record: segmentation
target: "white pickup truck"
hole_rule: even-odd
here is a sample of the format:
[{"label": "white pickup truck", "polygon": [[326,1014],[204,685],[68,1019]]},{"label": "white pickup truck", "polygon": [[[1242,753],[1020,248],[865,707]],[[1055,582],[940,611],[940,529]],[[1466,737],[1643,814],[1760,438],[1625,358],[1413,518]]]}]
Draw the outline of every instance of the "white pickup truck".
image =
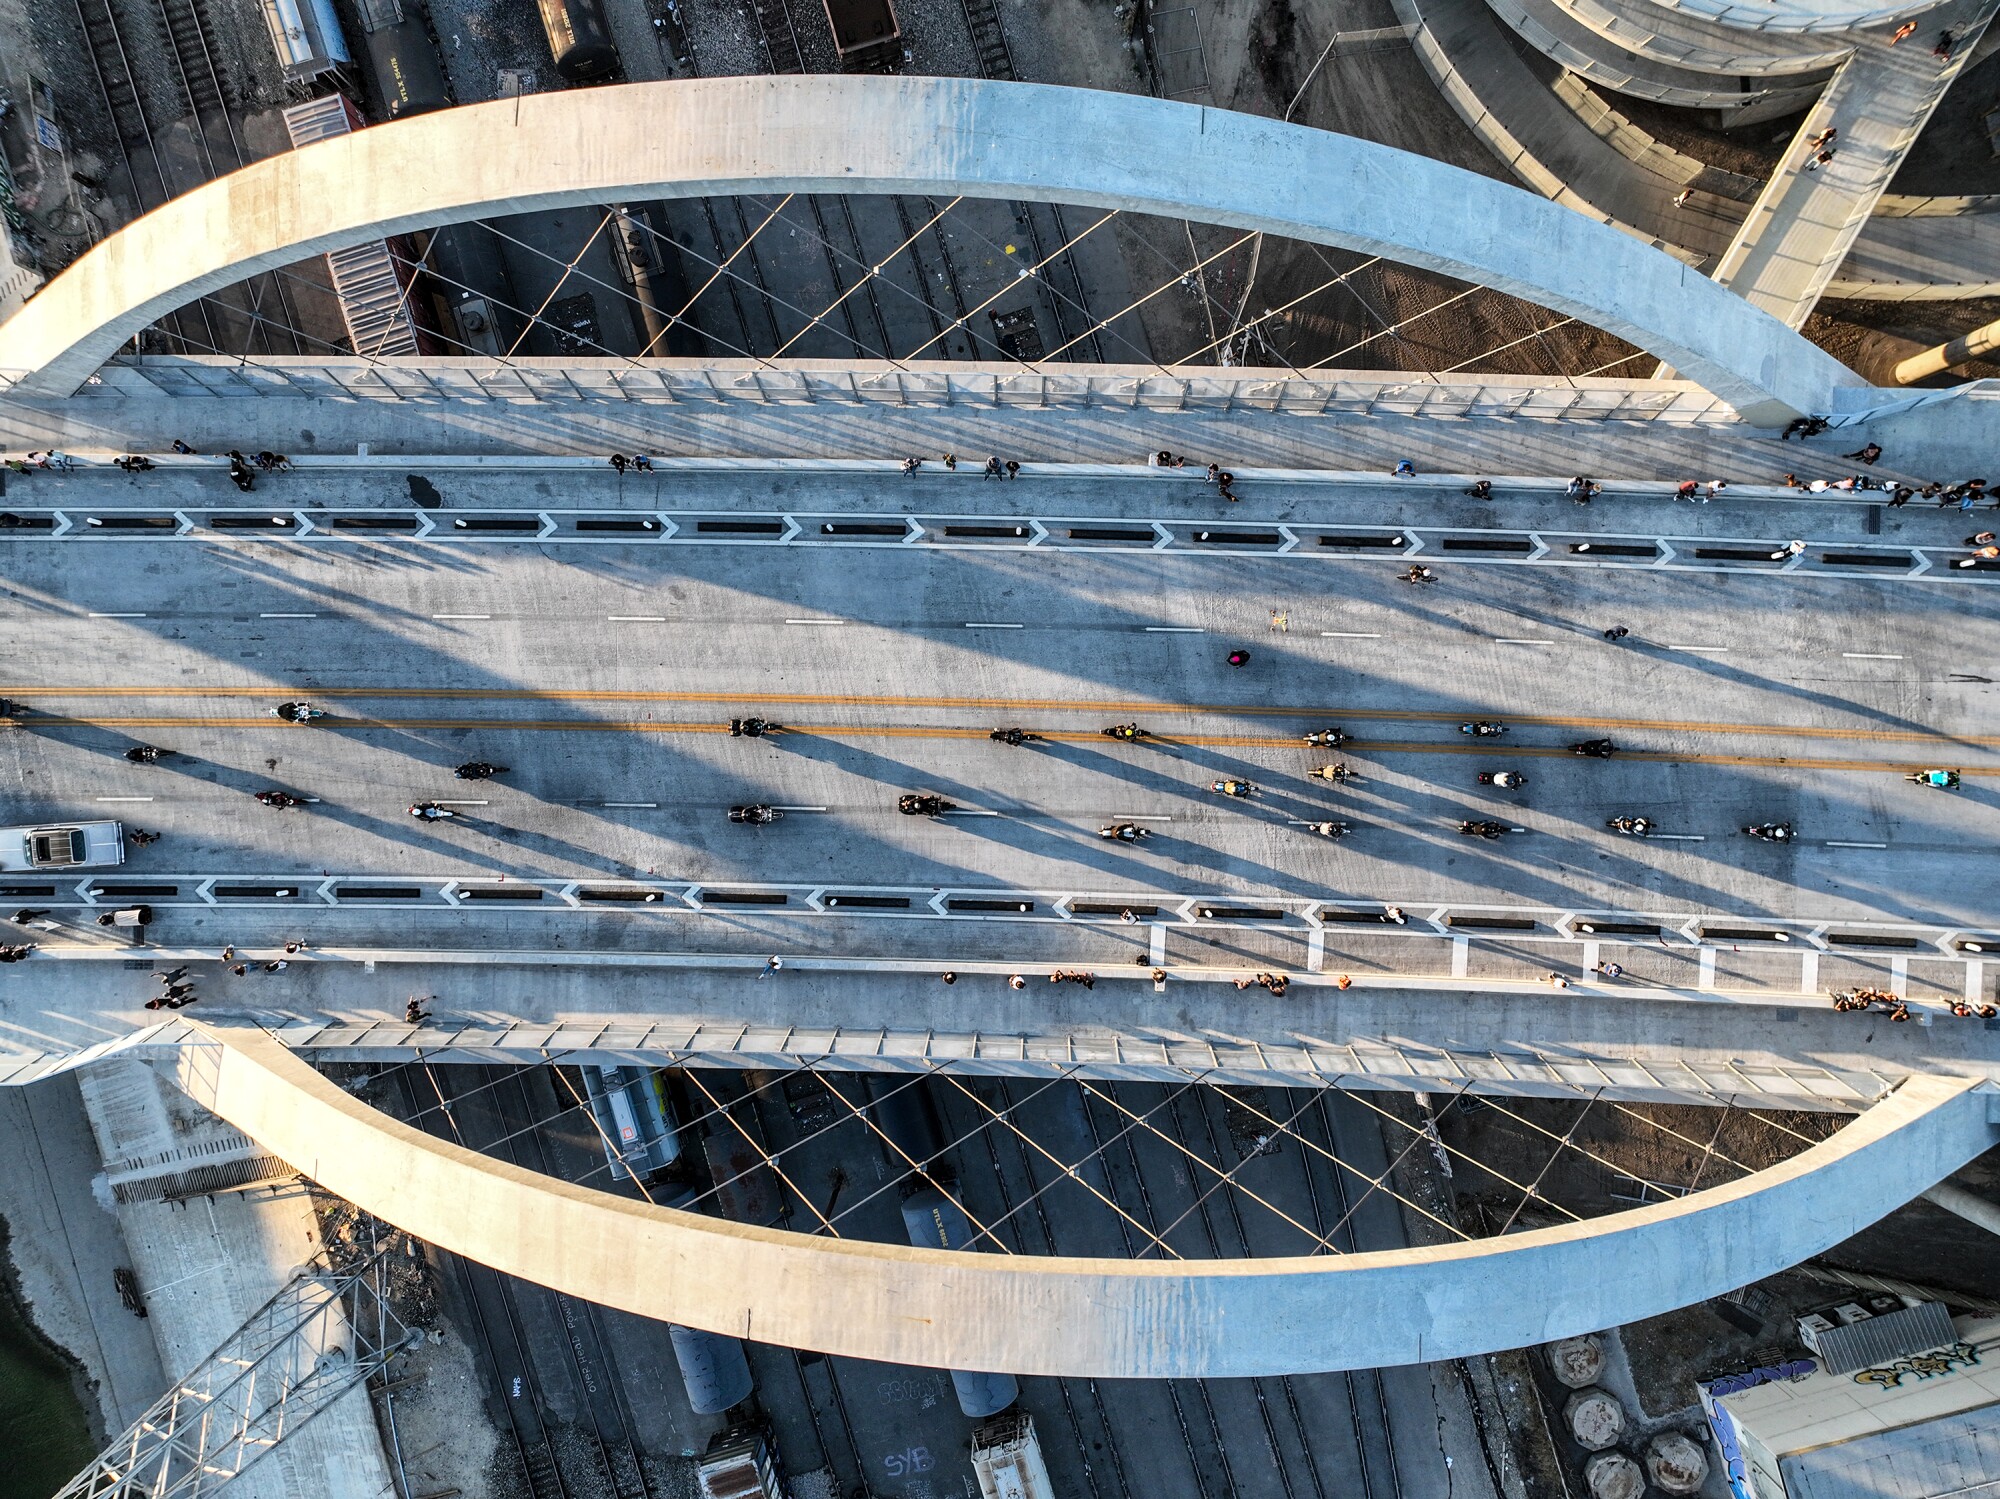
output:
[{"label": "white pickup truck", "polygon": [[94,821],[50,826],[0,828],[0,871],[15,872],[117,866],[125,861],[123,826],[117,821]]}]

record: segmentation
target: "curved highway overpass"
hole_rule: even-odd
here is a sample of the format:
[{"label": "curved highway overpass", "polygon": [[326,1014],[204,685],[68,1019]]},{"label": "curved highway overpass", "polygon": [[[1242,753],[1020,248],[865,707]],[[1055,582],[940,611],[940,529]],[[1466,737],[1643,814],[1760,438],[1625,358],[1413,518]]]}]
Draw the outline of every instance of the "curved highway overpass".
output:
[{"label": "curved highway overpass", "polygon": [[954,79],[815,76],[700,80],[563,91],[439,112],[380,126],[264,160],[171,202],[99,244],[0,328],[0,367],[21,394],[68,396],[146,325],[191,300],[261,271],[369,239],[495,215],[612,201],[771,192],[940,194],[1055,202],[1189,218],[1377,254],[1520,296],[1620,336],[1707,388],[1759,425],[1830,407],[1833,390],[1862,383],[1827,353],[1675,259],[1555,203],[1483,176],[1369,142],[1276,121],[1119,93]]},{"label": "curved highway overpass", "polygon": [[194,1098],[337,1195],[421,1238],[522,1278],[638,1315],[781,1345],[916,1366],[1090,1377],[1236,1377],[1416,1363],[1516,1347],[1632,1321],[1718,1295],[1795,1264],[1874,1222],[2000,1140],[1991,1092],[1968,1080],[1916,1076],[1831,1138],[1774,1167],[1708,1191],[1607,1218],[1445,1246],[1339,1256],[1205,1261],[1134,1261],[957,1253],[788,1233],[667,1209],[554,1180],[430,1137],[359,1102],[258,1029],[196,1026],[203,1041],[179,1052],[177,1082]]}]

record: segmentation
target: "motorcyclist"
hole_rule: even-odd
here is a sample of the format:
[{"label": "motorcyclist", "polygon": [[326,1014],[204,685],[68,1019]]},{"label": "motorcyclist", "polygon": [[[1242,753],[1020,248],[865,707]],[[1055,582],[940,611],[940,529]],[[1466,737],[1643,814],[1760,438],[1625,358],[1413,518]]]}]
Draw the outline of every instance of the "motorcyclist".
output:
[{"label": "motorcyclist", "polygon": [[1503,770],[1495,772],[1481,772],[1477,777],[1479,784],[1492,786],[1503,789],[1521,789],[1528,783],[1525,775],[1519,772]]},{"label": "motorcyclist", "polygon": [[776,821],[782,814],[772,807],[764,804],[732,805],[728,811],[728,819],[733,823],[767,825]]},{"label": "motorcyclist", "polygon": [[1211,782],[1210,791],[1237,797],[1250,797],[1255,789],[1251,783],[1235,779],[1218,779]]},{"label": "motorcyclist", "polygon": [[1398,575],[1401,580],[1413,584],[1429,584],[1437,581],[1437,575],[1430,567],[1414,563],[1405,573]]},{"label": "motorcyclist", "polygon": [[431,821],[453,818],[457,815],[454,811],[440,806],[434,802],[422,802],[411,805],[407,810],[411,816],[420,820]]},{"label": "motorcyclist", "polygon": [[1481,837],[1487,839],[1498,839],[1506,830],[1505,825],[1495,821],[1467,819],[1460,822],[1458,830],[1462,835]]},{"label": "motorcyclist", "polygon": [[1334,764],[1318,767],[1307,772],[1308,777],[1318,779],[1332,783],[1343,782],[1350,778],[1352,773],[1345,762],[1336,762]]},{"label": "motorcyclist", "polygon": [[1151,836],[1151,830],[1130,822],[1124,822],[1101,827],[1097,834],[1102,838],[1130,842],[1141,841]]},{"label": "motorcyclist", "polygon": [[1650,820],[1642,816],[1621,815],[1608,819],[1606,827],[1622,833],[1637,836],[1646,836],[1651,830],[1653,825]]},{"label": "motorcyclist", "polygon": [[1616,751],[1615,743],[1607,738],[1580,741],[1571,745],[1571,752],[1578,755],[1596,758],[1610,758]]},{"label": "motorcyclist", "polygon": [[1323,837],[1337,839],[1349,831],[1350,825],[1344,822],[1328,820],[1324,821],[1309,822],[1305,824],[1308,830]]},{"label": "motorcyclist", "polygon": [[1304,741],[1307,745],[1315,747],[1338,747],[1346,742],[1347,737],[1343,731],[1336,727],[1307,733],[1304,737]]},{"label": "motorcyclist", "polygon": [[1111,726],[1100,731],[1105,736],[1124,741],[1134,741],[1148,734],[1135,722]]},{"label": "motorcyclist", "polygon": [[276,790],[265,790],[255,794],[255,799],[267,806],[277,808],[288,808],[300,805],[300,799],[282,791]]},{"label": "motorcyclist", "polygon": [[1460,725],[1460,732],[1475,737],[1495,737],[1505,733],[1505,725],[1498,721],[1467,721]]},{"label": "motorcyclist", "polygon": [[506,772],[507,767],[477,760],[467,762],[455,768],[454,774],[457,778],[465,780],[483,780]]},{"label": "motorcyclist", "polygon": [[158,747],[144,744],[137,744],[128,748],[124,753],[127,760],[136,764],[149,764],[157,762],[162,752]]},{"label": "motorcyclist", "polygon": [[919,816],[937,816],[952,809],[952,804],[935,795],[925,794],[904,794],[898,800],[898,811],[904,815]]},{"label": "motorcyclist", "polygon": [[287,701],[272,710],[272,714],[284,721],[295,723],[306,723],[323,716],[323,711],[304,701]]},{"label": "motorcyclist", "polygon": [[767,733],[779,731],[783,726],[757,717],[740,717],[731,719],[729,732],[734,737],[760,737]]},{"label": "motorcyclist", "polygon": [[1032,742],[1041,742],[1042,736],[1030,733],[1018,727],[990,730],[989,739],[1016,747]]},{"label": "motorcyclist", "polygon": [[1746,826],[1743,830],[1746,834],[1766,841],[1779,842],[1789,842],[1794,836],[1794,828],[1789,823],[1768,823]]}]

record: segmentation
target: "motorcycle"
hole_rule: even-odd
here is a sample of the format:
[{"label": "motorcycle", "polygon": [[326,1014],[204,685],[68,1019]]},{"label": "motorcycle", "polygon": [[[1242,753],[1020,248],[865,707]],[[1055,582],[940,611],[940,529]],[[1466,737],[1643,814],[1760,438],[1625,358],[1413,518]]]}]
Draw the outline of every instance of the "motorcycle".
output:
[{"label": "motorcycle", "polygon": [[483,780],[506,772],[507,767],[485,762],[475,761],[459,765],[453,773],[457,778],[467,780]]},{"label": "motorcycle", "polygon": [[1492,721],[1470,721],[1460,724],[1459,731],[1463,734],[1474,737],[1497,737],[1506,733],[1506,725]]},{"label": "motorcycle", "polygon": [[1606,828],[1627,835],[1644,837],[1651,832],[1653,825],[1649,819],[1637,816],[1618,816],[1607,819]]},{"label": "motorcycle", "polygon": [[268,790],[255,793],[255,799],[266,806],[283,809],[302,805],[301,799],[284,792],[275,790]]},{"label": "motorcycle", "polygon": [[125,759],[136,764],[152,764],[158,761],[162,751],[154,746],[141,744],[132,746],[125,751]]},{"label": "motorcycle", "polygon": [[767,825],[781,819],[784,814],[777,809],[763,804],[730,806],[727,814],[729,822],[737,824]]},{"label": "motorcycle", "polygon": [[904,815],[936,817],[956,809],[956,805],[934,795],[922,794],[905,794],[898,799],[897,810]]},{"label": "motorcycle", "polygon": [[1131,823],[1121,823],[1098,828],[1098,836],[1103,839],[1130,842],[1142,841],[1152,836],[1151,830]]},{"label": "motorcycle", "polygon": [[1616,746],[1611,739],[1596,739],[1578,742],[1570,745],[1570,753],[1581,756],[1608,759],[1616,753]]},{"label": "motorcycle", "polygon": [[1746,834],[1767,841],[1781,843],[1791,842],[1795,835],[1795,829],[1789,823],[1772,823],[1746,826],[1741,830]]},{"label": "motorcycle", "polygon": [[1135,722],[1104,728],[1100,732],[1106,737],[1128,742],[1133,742],[1146,737],[1150,737],[1150,731],[1141,728]]},{"label": "motorcycle", "polygon": [[785,726],[756,717],[731,718],[729,732],[732,737],[745,737],[758,738],[768,733],[781,732]]},{"label": "motorcycle", "polygon": [[1477,777],[1478,783],[1502,789],[1521,789],[1528,783],[1524,774],[1512,771],[1480,772]]},{"label": "motorcycle", "polygon": [[1344,732],[1335,728],[1305,733],[1303,741],[1310,747],[1339,747],[1348,741]]},{"label": "motorcycle", "polygon": [[1351,825],[1345,822],[1329,820],[1327,821],[1309,822],[1304,824],[1308,831],[1330,839],[1338,839],[1351,830]]},{"label": "motorcycle", "polygon": [[1211,792],[1239,798],[1249,798],[1255,794],[1256,788],[1250,782],[1234,779],[1218,779],[1211,782],[1209,788]]},{"label": "motorcycle", "polygon": [[1318,767],[1307,772],[1308,777],[1332,783],[1346,782],[1353,774],[1345,762],[1337,762],[1330,765]]},{"label": "motorcycle", "polygon": [[1481,837],[1490,840],[1497,839],[1508,831],[1506,825],[1491,820],[1464,820],[1457,826],[1460,835]]},{"label": "motorcycle", "polygon": [[1907,782],[1935,789],[1955,790],[1961,786],[1961,773],[1955,769],[1937,769],[1909,773],[1904,778]]},{"label": "motorcycle", "polygon": [[285,702],[270,710],[270,715],[283,721],[300,724],[310,723],[326,716],[325,711],[305,702]]},{"label": "motorcycle", "polygon": [[1018,728],[990,730],[989,739],[1016,747],[1032,743],[1046,742],[1044,736],[1028,732]]},{"label": "motorcycle", "polygon": [[409,815],[419,820],[432,821],[452,819],[459,815],[455,810],[442,807],[433,802],[424,802],[411,805],[407,810]]}]

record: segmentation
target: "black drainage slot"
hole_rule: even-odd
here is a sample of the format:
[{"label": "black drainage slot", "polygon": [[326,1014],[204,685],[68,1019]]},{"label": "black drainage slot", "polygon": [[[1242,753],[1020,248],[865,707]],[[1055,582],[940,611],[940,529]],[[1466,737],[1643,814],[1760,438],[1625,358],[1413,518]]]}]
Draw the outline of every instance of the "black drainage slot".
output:
[{"label": "black drainage slot", "polygon": [[540,901],[546,893],[539,887],[520,885],[487,887],[473,886],[460,888],[456,893],[463,899],[484,900]]},{"label": "black drainage slot", "polygon": [[609,888],[584,888],[577,891],[578,898],[585,901],[635,903],[661,903],[665,898],[665,892],[647,889]]},{"label": "black drainage slot", "polygon": [[212,887],[211,893],[218,898],[273,899],[298,897],[301,893],[300,887],[288,886],[230,885]]},{"label": "black drainage slot", "polygon": [[539,532],[542,528],[542,521],[537,517],[524,518],[502,517],[460,517],[453,520],[453,529],[465,531],[518,533],[523,532]]},{"label": "black drainage slot", "polygon": [[1158,543],[1158,534],[1149,528],[1143,529],[1096,527],[1072,527],[1065,532],[1070,539],[1093,541]]},{"label": "black drainage slot", "polygon": [[223,515],[212,517],[209,523],[212,529],[276,530],[292,530],[295,524],[293,518],[285,516],[251,516]]},{"label": "black drainage slot", "polygon": [[1441,542],[1443,550],[1518,553],[1525,554],[1533,551],[1534,543],[1528,540],[1500,538],[1446,538]]},{"label": "black drainage slot", "polygon": [[1988,559],[1972,557],[1956,561],[1951,565],[1956,569],[1983,570],[2000,570],[2000,559]]},{"label": "black drainage slot", "polygon": [[908,528],[901,524],[862,522],[843,523],[839,522],[826,522],[820,527],[822,534],[838,536],[846,535],[867,536],[891,536],[900,537],[908,535]]},{"label": "black drainage slot", "polygon": [[1401,549],[1407,545],[1407,538],[1401,535],[1382,536],[1338,535],[1323,534],[1318,537],[1318,545],[1324,547],[1358,549],[1365,548],[1388,549]]},{"label": "black drainage slot", "polygon": [[1535,931],[1540,924],[1530,919],[1471,916],[1448,916],[1445,921],[1447,927],[1486,930],[1515,931]]},{"label": "black drainage slot", "polygon": [[1318,913],[1319,920],[1324,923],[1369,924],[1388,924],[1390,919],[1384,913],[1336,909],[1322,907]]},{"label": "black drainage slot", "polygon": [[1027,913],[1035,910],[1033,901],[965,898],[948,900],[945,905],[948,911]]},{"label": "black drainage slot", "polygon": [[54,517],[24,516],[0,516],[0,530],[52,530],[56,527]]},{"label": "black drainage slot", "polygon": [[1828,933],[1825,939],[1829,944],[1841,946],[1902,949],[1917,949],[1928,945],[1917,937],[1862,934]]},{"label": "black drainage slot", "polygon": [[1031,529],[1024,526],[997,526],[965,525],[965,526],[943,526],[943,534],[947,536],[994,539],[1027,537]]},{"label": "black drainage slot", "polygon": [[1620,922],[1594,919],[1574,922],[1574,931],[1587,936],[1608,935],[1658,938],[1663,935],[1663,930],[1658,924]]},{"label": "black drainage slot", "polygon": [[1202,531],[1194,533],[1193,539],[1200,543],[1238,545],[1280,545],[1283,538],[1276,532]]},{"label": "black drainage slot", "polygon": [[700,895],[702,905],[745,905],[782,906],[788,904],[789,896],[782,892],[746,891],[717,891],[703,890]]},{"label": "black drainage slot", "polygon": [[1790,943],[1793,939],[1793,934],[1766,929],[1702,928],[1699,933],[1704,941],[1752,941]]},{"label": "black drainage slot", "polygon": [[1837,553],[1830,552],[1822,555],[1821,562],[1826,565],[1896,568],[1907,569],[1913,565],[1913,558],[1907,554]]},{"label": "black drainage slot", "polygon": [[[1693,555],[1698,559],[1760,562],[1782,561],[1787,554],[1780,548],[1773,548],[1760,551],[1740,548],[1708,547],[1696,547]],[[1773,557],[1773,551],[1777,551],[1779,555]]]},{"label": "black drainage slot", "polygon": [[25,884],[0,885],[0,897],[54,896],[57,892],[57,886],[50,884],[33,885]]},{"label": "black drainage slot", "polygon": [[412,900],[421,899],[424,893],[421,887],[383,886],[336,886],[334,893],[339,900],[376,899]]},{"label": "black drainage slot", "polygon": [[909,897],[845,894],[823,896],[823,903],[827,908],[908,909],[912,905]]},{"label": "black drainage slot", "polygon": [[178,887],[174,885],[130,884],[114,885],[97,885],[92,892],[98,898],[152,897],[170,897],[178,894]]},{"label": "black drainage slot", "polygon": [[661,530],[661,522],[653,519],[582,519],[575,522],[575,529],[581,532],[655,532]]},{"label": "black drainage slot", "polygon": [[1161,909],[1158,905],[1144,904],[1125,905],[1105,902],[1072,902],[1070,909],[1073,914],[1088,915],[1122,916],[1127,910],[1137,917],[1149,919],[1159,914]]},{"label": "black drainage slot", "polygon": [[86,521],[86,528],[97,529],[150,530],[171,530],[177,527],[178,521],[172,516],[118,516],[114,517],[89,517]]},{"label": "black drainage slot", "polygon": [[1249,920],[1276,921],[1285,919],[1289,913],[1282,909],[1274,908],[1227,906],[1204,906],[1197,908],[1197,913],[1202,919],[1219,920]]},{"label": "black drainage slot", "polygon": [[1591,542],[1569,543],[1568,549],[1572,554],[1646,558],[1650,559],[1657,558],[1659,554],[1657,546],[1650,544],[1634,544]]},{"label": "black drainage slot", "polygon": [[782,521],[730,521],[724,520],[708,521],[697,521],[697,532],[711,534],[782,535],[786,528]]},{"label": "black drainage slot", "polygon": [[341,529],[415,532],[420,529],[420,522],[416,517],[394,516],[372,516],[351,515],[333,517],[331,523],[334,528]]}]

